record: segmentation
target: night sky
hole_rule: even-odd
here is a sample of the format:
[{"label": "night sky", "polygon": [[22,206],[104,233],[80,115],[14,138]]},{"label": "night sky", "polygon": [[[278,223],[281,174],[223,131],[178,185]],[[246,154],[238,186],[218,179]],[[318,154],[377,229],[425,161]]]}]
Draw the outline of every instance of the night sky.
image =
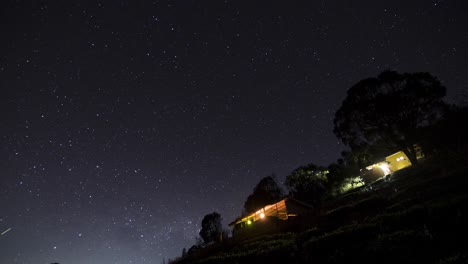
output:
[{"label": "night sky", "polygon": [[310,163],[327,165],[337,159],[344,147],[332,133],[334,115],[349,88],[360,79],[375,76],[387,68],[404,72],[427,71],[438,77],[448,89],[448,102],[466,103],[468,86],[468,4],[466,0],[442,1],[309,1],[303,3],[291,1],[135,1],[17,1],[2,1],[0,16],[0,232],[9,231],[0,236],[0,263],[44,263],[59,262],[63,264],[161,263],[163,258],[180,256],[182,248],[194,245],[203,215],[216,211],[222,215],[225,226],[241,213],[244,201],[261,178],[274,172],[280,182],[296,167]]}]

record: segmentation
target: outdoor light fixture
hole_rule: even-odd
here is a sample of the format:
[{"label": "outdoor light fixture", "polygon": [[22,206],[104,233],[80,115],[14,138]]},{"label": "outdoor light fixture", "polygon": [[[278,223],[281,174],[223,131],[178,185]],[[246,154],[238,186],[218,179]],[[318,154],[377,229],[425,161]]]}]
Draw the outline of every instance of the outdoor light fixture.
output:
[{"label": "outdoor light fixture", "polygon": [[248,220],[247,223],[248,225],[252,224],[251,220]]},{"label": "outdoor light fixture", "polygon": [[264,218],[265,216],[264,212],[263,214],[262,212],[260,215],[260,218]]},{"label": "outdoor light fixture", "polygon": [[384,163],[380,164],[379,163],[379,167],[383,172],[385,176],[391,173],[390,169],[388,165]]}]

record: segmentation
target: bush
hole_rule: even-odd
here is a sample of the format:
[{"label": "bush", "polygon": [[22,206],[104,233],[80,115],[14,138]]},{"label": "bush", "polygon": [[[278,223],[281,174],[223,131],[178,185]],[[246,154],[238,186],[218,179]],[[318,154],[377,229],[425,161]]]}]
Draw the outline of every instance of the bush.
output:
[{"label": "bush", "polygon": [[429,236],[426,235],[423,230],[418,231],[416,230],[401,230],[394,232],[385,234],[378,236],[378,242],[374,252],[373,253],[375,260],[381,263],[429,263],[433,261],[434,257],[432,253],[435,245]]},{"label": "bush", "polygon": [[296,244],[293,236],[290,233],[282,238],[270,240],[266,239],[261,240],[257,239],[248,243],[244,243],[239,245],[227,253],[218,254],[218,255],[210,257],[199,262],[200,263],[208,264],[221,263],[257,263],[270,262],[274,263],[281,262],[286,262],[290,263],[295,257],[297,250]]},{"label": "bush", "polygon": [[327,263],[335,263],[356,262],[360,261],[360,258],[365,256],[368,249],[368,242],[374,238],[379,230],[378,226],[374,224],[357,224],[343,227],[331,233],[325,234],[321,236],[312,238],[303,245],[302,252],[304,257],[304,261],[308,262]]}]

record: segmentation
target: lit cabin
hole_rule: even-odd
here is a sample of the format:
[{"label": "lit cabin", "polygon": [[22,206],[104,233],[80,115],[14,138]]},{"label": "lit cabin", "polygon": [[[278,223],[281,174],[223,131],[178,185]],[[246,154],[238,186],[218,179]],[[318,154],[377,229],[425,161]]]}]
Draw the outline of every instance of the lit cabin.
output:
[{"label": "lit cabin", "polygon": [[278,224],[286,223],[290,220],[299,216],[309,215],[313,210],[313,206],[289,197],[284,199],[283,199],[276,203],[267,205],[253,213],[240,217],[228,225],[233,227],[233,232],[237,233],[241,230],[243,231],[251,227],[257,231],[252,230],[248,233],[263,233],[272,231],[279,226],[272,223],[280,223]]},{"label": "lit cabin", "polygon": [[366,171],[363,175],[364,181],[370,182],[407,167],[411,166],[412,164],[406,155],[402,150],[388,156],[382,161],[371,165],[366,167]]}]

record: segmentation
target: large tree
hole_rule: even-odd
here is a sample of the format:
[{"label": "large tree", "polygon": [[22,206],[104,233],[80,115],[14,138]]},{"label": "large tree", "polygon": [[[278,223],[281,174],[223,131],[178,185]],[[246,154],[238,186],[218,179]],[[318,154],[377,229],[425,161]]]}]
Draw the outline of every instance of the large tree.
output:
[{"label": "large tree", "polygon": [[334,134],[353,149],[378,148],[388,151],[403,150],[412,163],[417,163],[414,144],[418,142],[417,129],[432,124],[443,115],[446,105],[442,99],[445,95],[446,89],[437,78],[428,73],[407,73],[401,74],[394,71],[385,71],[376,78],[365,79],[352,86],[347,92],[347,96],[335,115],[334,124]]},{"label": "large tree", "polygon": [[295,198],[302,201],[315,205],[319,204],[322,198],[326,191],[326,187],[328,183],[328,179],[327,176],[328,172],[325,168],[317,166],[313,164],[308,164],[310,165],[300,167],[294,170],[291,174],[286,177],[285,183],[291,195]]},{"label": "large tree", "polygon": [[261,179],[254,189],[252,194],[249,196],[244,204],[244,209],[245,213],[250,213],[255,211],[261,208],[266,205],[276,202],[283,197],[283,193],[281,189],[275,180],[273,174],[272,176],[268,176]]},{"label": "large tree", "polygon": [[205,215],[202,221],[202,227],[199,233],[200,236],[203,240],[205,244],[207,244],[213,242],[219,242],[221,239],[222,231],[223,233],[222,226],[222,222],[221,224],[222,219],[220,214],[216,212],[213,212],[213,213]]},{"label": "large tree", "polygon": [[420,132],[421,137],[425,139],[423,148],[432,150],[432,154],[438,154],[451,155],[463,157],[468,153],[468,142],[467,138],[468,132],[468,126],[464,125],[465,120],[468,120],[468,106],[458,106],[452,105],[445,118],[433,126],[422,129]]}]

